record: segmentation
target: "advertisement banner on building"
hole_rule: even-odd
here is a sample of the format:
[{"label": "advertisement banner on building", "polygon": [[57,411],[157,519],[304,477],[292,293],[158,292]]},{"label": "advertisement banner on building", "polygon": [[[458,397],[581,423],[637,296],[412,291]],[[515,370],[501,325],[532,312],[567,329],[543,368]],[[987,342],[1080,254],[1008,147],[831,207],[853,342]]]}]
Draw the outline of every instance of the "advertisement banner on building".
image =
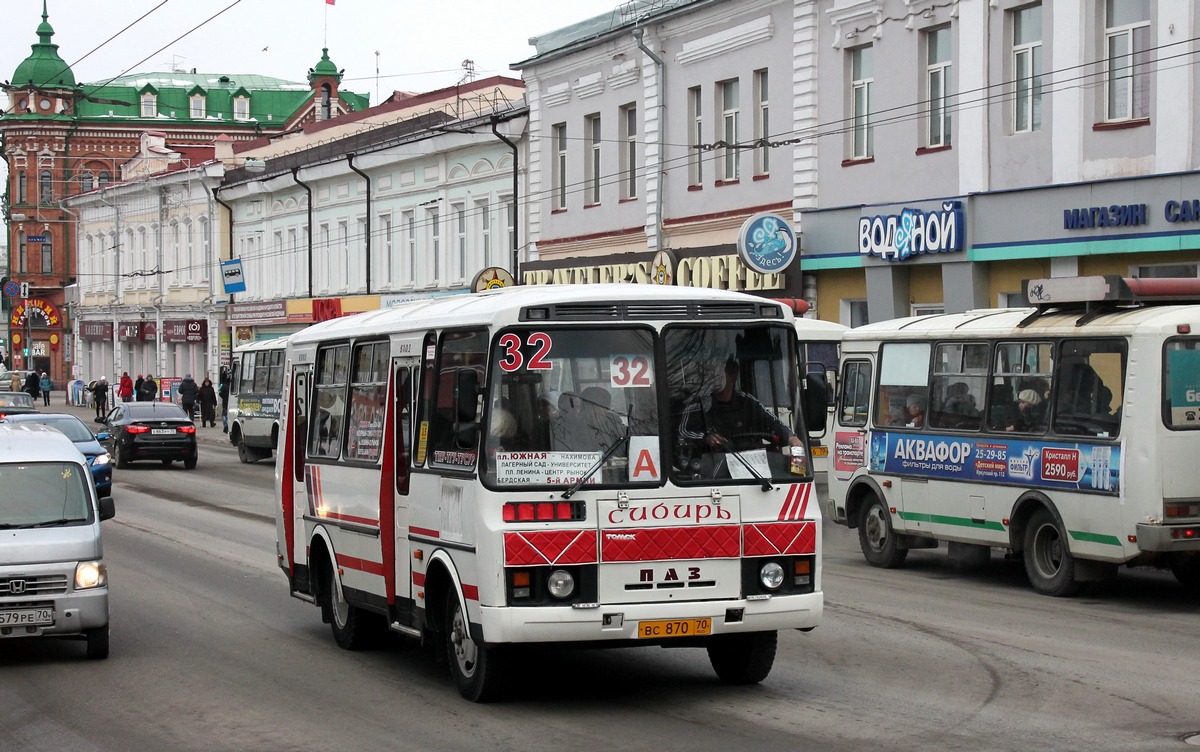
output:
[{"label": "advertisement banner on building", "polygon": [[142,322],[121,322],[118,326],[118,336],[121,341],[136,341],[141,339],[142,335]]},{"label": "advertisement banner on building", "polygon": [[285,323],[289,320],[285,301],[241,303],[229,305],[226,310],[227,321],[232,325],[251,325]]},{"label": "advertisement banner on building", "polygon": [[202,320],[169,320],[163,322],[163,342],[175,342],[199,343],[207,341],[207,322]]},{"label": "advertisement banner on building", "polygon": [[80,321],[80,338],[87,340],[111,340],[113,335],[113,326],[112,322]]}]

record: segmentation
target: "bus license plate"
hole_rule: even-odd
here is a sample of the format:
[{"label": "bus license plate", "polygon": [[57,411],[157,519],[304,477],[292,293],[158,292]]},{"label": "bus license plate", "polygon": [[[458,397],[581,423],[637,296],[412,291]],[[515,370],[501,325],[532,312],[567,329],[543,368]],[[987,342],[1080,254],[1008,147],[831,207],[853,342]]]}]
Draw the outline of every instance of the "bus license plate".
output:
[{"label": "bus license plate", "polygon": [[35,609],[4,611],[0,612],[0,626],[27,626],[50,625],[54,624],[54,611],[50,608],[39,608]]},{"label": "bus license plate", "polygon": [[813,457],[828,457],[828,447],[824,446],[812,446],[811,449],[811,453]]},{"label": "bus license plate", "polygon": [[640,621],[638,627],[638,638],[646,639],[710,635],[712,623],[710,618],[691,619]]}]

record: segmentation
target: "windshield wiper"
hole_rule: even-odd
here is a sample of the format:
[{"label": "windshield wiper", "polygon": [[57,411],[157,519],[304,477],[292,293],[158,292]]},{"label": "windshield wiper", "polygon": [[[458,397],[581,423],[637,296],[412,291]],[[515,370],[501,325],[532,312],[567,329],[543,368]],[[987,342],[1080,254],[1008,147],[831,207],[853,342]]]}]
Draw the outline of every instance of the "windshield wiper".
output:
[{"label": "windshield wiper", "polygon": [[619,447],[627,443],[631,437],[632,425],[632,419],[630,414],[627,418],[626,432],[624,436],[617,439],[585,473],[562,494],[561,498],[570,499],[595,473],[615,452]]},{"label": "windshield wiper", "polygon": [[724,440],[720,442],[721,447],[725,449],[725,454],[732,454],[747,470],[752,476],[762,484],[762,491],[768,491],[773,490],[773,486],[769,480],[758,473],[752,465],[747,462],[728,440]]},{"label": "windshield wiper", "polygon": [[20,524],[8,523],[0,524],[0,529],[27,529],[36,528],[58,526],[72,522],[85,521],[80,519],[73,519],[59,518],[61,519],[50,520],[34,523],[28,523]]}]

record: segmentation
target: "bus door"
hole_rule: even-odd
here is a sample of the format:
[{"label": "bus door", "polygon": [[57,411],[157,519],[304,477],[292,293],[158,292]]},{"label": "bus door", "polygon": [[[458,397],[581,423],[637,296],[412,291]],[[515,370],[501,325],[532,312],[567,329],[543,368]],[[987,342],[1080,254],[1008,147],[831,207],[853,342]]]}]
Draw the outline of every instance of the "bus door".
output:
[{"label": "bus door", "polygon": [[[293,371],[290,383],[284,386],[284,404],[281,408],[281,417],[286,415],[278,461],[283,469],[281,476],[283,530],[280,539],[286,542],[285,553],[290,576],[294,578],[298,574],[295,570],[296,551],[304,552],[307,535],[303,521],[309,505],[305,462],[312,369],[311,365],[299,365]],[[293,581],[293,588],[305,590],[304,583]]]},{"label": "bus door", "polygon": [[384,550],[384,569],[392,574],[386,587],[389,603],[402,611],[413,613],[411,556],[408,535],[410,520],[409,504],[411,463],[413,447],[413,423],[415,392],[414,386],[421,367],[420,357],[399,357],[392,360],[391,416],[388,422],[384,451],[385,486],[392,489],[391,496],[393,524],[385,528],[381,503],[381,529],[388,530],[389,540],[393,543],[391,551]]},{"label": "bus door", "polygon": [[867,466],[869,437],[868,430],[870,411],[870,396],[872,392],[873,362],[868,358],[855,359],[844,362],[840,382],[840,401],[835,408],[836,417],[832,447],[831,470],[836,478],[848,482],[856,471]]}]

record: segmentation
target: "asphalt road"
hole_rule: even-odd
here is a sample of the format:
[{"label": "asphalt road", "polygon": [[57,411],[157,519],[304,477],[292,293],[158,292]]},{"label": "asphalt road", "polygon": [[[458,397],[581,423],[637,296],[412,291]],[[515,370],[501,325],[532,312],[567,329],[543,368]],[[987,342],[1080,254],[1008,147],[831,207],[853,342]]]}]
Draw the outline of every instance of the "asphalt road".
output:
[{"label": "asphalt road", "polygon": [[203,445],[195,472],[148,462],[117,473],[117,518],[103,523],[112,594],[112,657],[99,663],[84,660],[82,643],[0,640],[0,750],[256,749],[591,750],[950,750],[1187,750],[1184,737],[1200,728],[1200,606],[1163,572],[1124,572],[1109,592],[1073,599],[1039,597],[1027,586],[1020,563],[999,559],[975,572],[956,572],[943,552],[913,552],[905,570],[878,570],[865,565],[850,530],[825,529],[825,623],[812,633],[783,632],[774,671],[762,685],[730,688],[717,682],[702,651],[690,649],[546,650],[525,652],[509,701],[481,707],[459,699],[445,665],[430,651],[399,637],[371,651],[352,653],[337,649],[316,608],[291,598],[275,563],[270,464],[242,465],[217,430]]}]

